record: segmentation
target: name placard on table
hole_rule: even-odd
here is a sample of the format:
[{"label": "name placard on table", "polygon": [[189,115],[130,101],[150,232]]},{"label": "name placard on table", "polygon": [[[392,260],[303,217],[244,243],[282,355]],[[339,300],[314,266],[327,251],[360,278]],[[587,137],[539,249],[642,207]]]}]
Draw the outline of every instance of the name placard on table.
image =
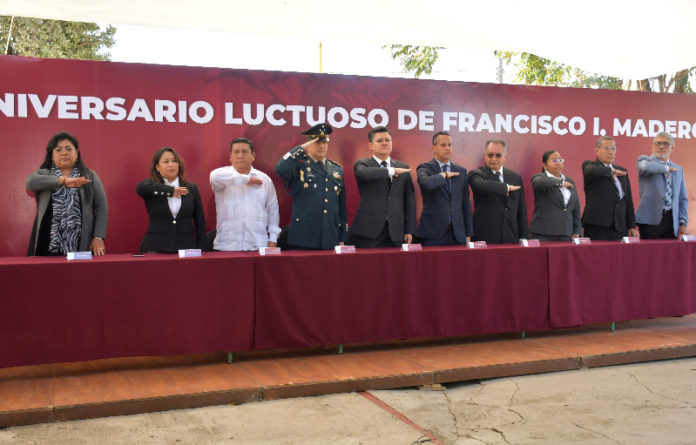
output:
[{"label": "name placard on table", "polygon": [[259,250],[259,254],[263,256],[268,255],[280,255],[281,253],[281,248],[279,247],[260,247]]},{"label": "name placard on table", "polygon": [[180,249],[179,251],[178,249],[178,254],[179,258],[184,258],[201,257],[202,253],[201,254],[201,249]]},{"label": "name placard on table", "polygon": [[79,260],[92,260],[92,252],[90,251],[79,251],[77,252],[68,252],[66,256],[66,257],[68,261]]},{"label": "name placard on table", "polygon": [[525,247],[540,247],[540,241],[537,239],[520,239],[519,244],[520,246]]},{"label": "name placard on table", "polygon": [[470,248],[476,249],[477,248],[485,248],[487,247],[487,243],[484,241],[474,241],[476,242],[471,242],[467,243],[467,247]]},{"label": "name placard on table", "polygon": [[686,235],[682,235],[678,238],[682,241],[689,242],[696,241],[696,235],[692,234],[684,234]]},{"label": "name placard on table", "polygon": [[337,245],[339,246],[335,246],[335,253],[338,254],[351,253],[355,253],[356,251],[355,246],[353,245]]},{"label": "name placard on table", "polygon": [[591,239],[587,237],[580,237],[572,239],[572,243],[575,245],[591,245]]},{"label": "name placard on table", "polygon": [[401,249],[403,251],[422,251],[422,245],[417,243],[413,244],[404,244],[406,243],[402,244]]},{"label": "name placard on table", "polygon": [[623,236],[621,243],[623,244],[634,243],[632,244],[639,243],[640,243],[640,237],[626,236],[624,238]]}]

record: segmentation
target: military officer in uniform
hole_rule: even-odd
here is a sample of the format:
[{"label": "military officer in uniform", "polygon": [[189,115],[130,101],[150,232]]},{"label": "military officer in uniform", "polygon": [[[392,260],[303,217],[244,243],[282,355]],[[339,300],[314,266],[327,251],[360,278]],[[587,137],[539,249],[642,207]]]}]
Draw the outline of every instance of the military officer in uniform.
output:
[{"label": "military officer in uniform", "polygon": [[292,197],[292,210],[287,242],[290,248],[303,249],[331,249],[346,242],[348,238],[344,172],[340,164],[327,159],[329,136],[332,132],[332,128],[324,122],[303,132],[307,139],[305,143],[290,150],[276,165],[275,171],[281,177],[286,188]]}]

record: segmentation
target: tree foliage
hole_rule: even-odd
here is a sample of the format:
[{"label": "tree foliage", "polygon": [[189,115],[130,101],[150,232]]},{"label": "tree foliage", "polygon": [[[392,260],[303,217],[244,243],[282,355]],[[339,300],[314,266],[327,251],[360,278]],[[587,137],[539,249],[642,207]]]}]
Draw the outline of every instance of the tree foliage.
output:
[{"label": "tree foliage", "polygon": [[384,46],[390,50],[390,52],[393,60],[398,60],[406,72],[413,72],[416,78],[420,77],[423,73],[427,74],[431,74],[434,65],[438,58],[438,51],[444,48],[438,47],[403,45],[399,45],[393,44]]},{"label": "tree foliage", "polygon": [[518,82],[531,85],[563,86],[580,88],[584,87],[608,89],[623,89],[623,79],[614,77],[588,73],[580,69],[525,52],[520,53],[505,51],[496,51],[495,54],[503,60],[507,66],[511,64],[518,69],[514,79]]},{"label": "tree foliage", "polygon": [[[531,85],[560,86],[567,87],[612,89],[616,90],[627,89],[636,89],[642,91],[693,93],[690,83],[691,78],[696,76],[696,67],[687,68],[672,74],[666,74],[646,79],[634,80],[596,74],[587,72],[581,69],[525,52],[495,51],[496,56],[502,59],[506,66],[511,66],[515,71],[513,78],[513,82]],[[413,72],[416,78],[425,73],[430,74],[438,57],[438,51],[443,48],[421,46],[388,45],[393,59],[398,59],[406,72]]]},{"label": "tree foliage", "polygon": [[116,28],[110,25],[103,31],[96,23],[73,22],[19,17],[0,16],[0,48],[1,54],[17,55],[44,58],[59,58],[93,60],[110,60],[110,54],[106,50],[114,45]]}]

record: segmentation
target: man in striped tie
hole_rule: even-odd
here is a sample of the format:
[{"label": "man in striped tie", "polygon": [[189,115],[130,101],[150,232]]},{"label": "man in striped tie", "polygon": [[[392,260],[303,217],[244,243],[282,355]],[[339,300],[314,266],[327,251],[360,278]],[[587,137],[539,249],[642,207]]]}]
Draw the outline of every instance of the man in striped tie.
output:
[{"label": "man in striped tie", "polygon": [[639,180],[640,201],[636,215],[636,220],[642,239],[671,239],[687,233],[688,215],[688,201],[683,168],[669,159],[674,147],[674,141],[672,135],[666,132],[656,134],[652,144],[652,154],[648,156],[642,155],[638,158],[637,165]]}]

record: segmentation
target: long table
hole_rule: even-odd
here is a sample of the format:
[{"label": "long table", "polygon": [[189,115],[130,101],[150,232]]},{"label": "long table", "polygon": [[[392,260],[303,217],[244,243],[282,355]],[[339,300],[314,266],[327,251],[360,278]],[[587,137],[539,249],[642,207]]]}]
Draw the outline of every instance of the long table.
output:
[{"label": "long table", "polygon": [[676,241],[654,241],[650,240],[634,244],[598,243],[586,246],[550,245],[548,249],[549,266],[550,322],[553,327],[562,327],[656,317],[685,315],[696,312],[696,243],[687,243]]},{"label": "long table", "polygon": [[256,347],[265,348],[377,341],[408,338],[433,337],[546,329],[550,327],[548,320],[548,266],[546,248],[492,247],[477,250],[458,247],[436,247],[417,252],[401,252],[396,249],[367,249],[351,254],[292,252],[257,263],[256,282],[257,290]]},{"label": "long table", "polygon": [[221,350],[248,350],[253,348],[254,308],[254,260],[250,255],[212,252],[200,258],[180,259],[172,255],[155,254],[138,257],[127,255],[108,255],[88,261],[70,261],[56,257],[0,258],[0,367],[127,356],[185,354]]},{"label": "long table", "polygon": [[142,355],[162,355],[245,350],[492,333],[530,331],[641,318],[696,313],[696,244],[673,241],[644,241],[638,244],[596,242],[589,246],[542,242],[542,247],[490,246],[485,249],[470,249],[460,246],[425,248],[419,252],[402,252],[397,249],[365,249],[353,254],[298,251],[263,257],[255,253],[210,252],[199,258],[179,258],[173,255],[151,254],[141,257],[109,255],[88,261],[68,261],[63,258],[0,258],[0,367]]}]

